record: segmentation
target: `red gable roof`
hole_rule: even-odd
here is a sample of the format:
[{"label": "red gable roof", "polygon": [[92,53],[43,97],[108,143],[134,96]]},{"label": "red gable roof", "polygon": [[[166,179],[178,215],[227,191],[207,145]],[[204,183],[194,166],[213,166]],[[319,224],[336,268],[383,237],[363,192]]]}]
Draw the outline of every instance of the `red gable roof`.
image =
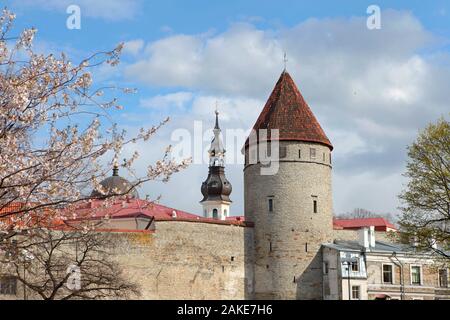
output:
[{"label": "red gable roof", "polygon": [[[319,143],[327,146],[332,150],[333,146],[323,130],[288,72],[284,71],[281,75],[253,128],[257,133],[259,129],[279,129],[279,140],[288,140],[312,142]],[[248,146],[248,138],[245,145]]]},{"label": "red gable roof", "polygon": [[395,226],[384,218],[360,218],[356,219],[333,219],[333,224],[336,229],[359,229],[365,227],[374,226],[376,231],[387,231],[387,229],[392,229],[396,230]]}]

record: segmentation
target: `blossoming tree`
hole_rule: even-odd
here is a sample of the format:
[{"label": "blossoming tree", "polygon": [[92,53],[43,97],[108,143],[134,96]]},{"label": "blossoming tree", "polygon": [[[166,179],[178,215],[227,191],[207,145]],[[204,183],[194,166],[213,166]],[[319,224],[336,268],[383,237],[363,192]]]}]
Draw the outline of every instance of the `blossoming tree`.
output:
[{"label": "blossoming tree", "polygon": [[[150,128],[142,128],[136,136],[130,137],[123,131],[119,132],[115,124],[110,123],[111,113],[116,108],[121,108],[116,98],[108,100],[104,98],[104,90],[121,90],[129,94],[132,89],[108,87],[94,88],[91,73],[93,68],[106,64],[113,66],[118,64],[122,44],[110,51],[96,53],[76,64],[72,63],[63,52],[58,56],[52,54],[44,55],[33,51],[33,40],[37,29],[25,29],[17,38],[11,35],[15,16],[5,8],[0,17],[0,209],[3,218],[10,216],[9,225],[12,220],[15,226],[25,225],[30,213],[35,216],[44,211],[90,199],[84,190],[101,189],[99,183],[111,166],[107,167],[101,165],[107,155],[111,155],[111,163],[125,145],[149,140],[168,119]],[[135,176],[132,187],[157,178],[167,181],[172,174],[187,166],[188,160],[177,163],[170,159],[170,146],[161,160],[148,166],[146,174],[139,176],[133,169],[133,164],[138,156],[137,152],[122,164]],[[10,207],[17,201],[24,205]],[[112,124],[106,128],[104,123]]]},{"label": "blossoming tree", "polygon": [[[172,174],[186,167],[190,159],[179,162],[170,159],[170,145],[158,162],[149,164],[145,174],[138,174],[133,168],[138,155],[137,151],[122,164],[134,177],[129,190],[108,194],[99,183],[105,176],[124,147],[149,140],[168,119],[150,128],[141,128],[136,135],[130,137],[125,131],[120,131],[111,120],[111,114],[121,107],[115,98],[105,98],[117,89],[130,94],[131,89],[111,87],[94,87],[92,72],[101,65],[117,66],[122,44],[110,51],[98,52],[76,64],[72,63],[64,53],[58,55],[37,53],[33,48],[33,40],[37,29],[28,29],[16,36],[13,30],[14,14],[5,8],[0,15],[0,243],[4,253],[14,248],[6,248],[8,243],[17,245],[17,239],[31,247],[38,247],[40,252],[53,245],[53,240],[46,243],[42,239],[56,239],[47,232],[55,220],[59,223],[68,219],[67,208],[74,207],[80,202],[91,201],[93,196],[87,190],[98,190],[105,206],[111,204],[115,197],[124,196],[138,186],[148,181],[158,179],[167,181]],[[83,230],[77,230],[70,237],[67,232],[63,234],[67,243],[77,239],[82,243],[96,239],[95,243],[101,244],[98,234],[92,234],[83,225]],[[92,286],[96,283],[103,287],[114,288],[117,283],[129,288],[133,287],[112,276],[109,283],[94,281],[89,290],[96,291]],[[79,291],[68,296],[83,296]],[[114,296],[118,296],[117,290],[109,290]],[[28,288],[35,286],[29,278]],[[44,297],[44,291],[36,291]],[[94,251],[103,251],[97,246]]]}]

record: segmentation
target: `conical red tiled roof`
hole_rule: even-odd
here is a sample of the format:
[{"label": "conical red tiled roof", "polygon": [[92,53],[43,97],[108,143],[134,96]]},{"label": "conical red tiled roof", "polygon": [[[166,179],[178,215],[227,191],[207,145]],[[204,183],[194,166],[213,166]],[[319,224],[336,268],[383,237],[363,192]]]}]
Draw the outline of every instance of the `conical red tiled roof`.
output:
[{"label": "conical red tiled roof", "polygon": [[[302,141],[319,143],[328,146],[332,150],[333,146],[298,89],[288,72],[283,71],[270,96],[256,122],[253,128],[257,133],[259,129],[279,129],[279,140]],[[248,146],[248,138],[245,145]]]}]

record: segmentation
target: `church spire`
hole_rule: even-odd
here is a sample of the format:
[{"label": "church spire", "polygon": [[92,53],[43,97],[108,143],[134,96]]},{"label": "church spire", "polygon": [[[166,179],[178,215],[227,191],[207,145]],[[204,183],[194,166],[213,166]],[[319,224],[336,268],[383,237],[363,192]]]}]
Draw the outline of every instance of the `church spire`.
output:
[{"label": "church spire", "polygon": [[219,116],[218,107],[218,103],[216,100],[215,114],[216,116],[215,125],[214,129],[219,129],[220,131],[218,120],[218,114]]},{"label": "church spire", "polygon": [[207,179],[202,183],[201,190],[203,197],[204,198],[200,201],[203,207],[205,217],[224,220],[230,215],[229,207],[230,208],[231,201],[229,197],[232,190],[232,186],[225,176],[225,150],[220,136],[221,130],[219,124],[217,105],[216,104],[215,116],[214,137],[211,142],[211,146],[208,151],[209,155],[209,171]]},{"label": "church spire", "polygon": [[213,130],[214,134],[214,138],[212,139],[210,148],[208,151],[210,159],[209,164],[210,167],[218,166],[223,167],[225,166],[225,160],[224,162],[225,154],[226,150],[224,149],[222,141],[220,136],[221,130],[219,126],[219,122],[218,117],[219,113],[216,108],[215,115],[216,115],[215,126]]}]

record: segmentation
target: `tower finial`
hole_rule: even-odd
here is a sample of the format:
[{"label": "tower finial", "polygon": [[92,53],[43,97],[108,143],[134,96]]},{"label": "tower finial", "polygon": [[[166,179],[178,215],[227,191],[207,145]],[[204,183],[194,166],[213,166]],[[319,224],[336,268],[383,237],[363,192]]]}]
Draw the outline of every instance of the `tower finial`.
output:
[{"label": "tower finial", "polygon": [[213,129],[219,129],[218,118],[219,113],[218,110],[218,103],[216,99],[215,114],[216,115],[215,128]]},{"label": "tower finial", "polygon": [[117,159],[114,159],[113,166],[113,176],[118,176],[119,167],[118,164]]},{"label": "tower finial", "polygon": [[283,59],[284,67],[284,71],[286,71],[288,59],[287,60],[287,55],[285,51],[284,54]]}]

